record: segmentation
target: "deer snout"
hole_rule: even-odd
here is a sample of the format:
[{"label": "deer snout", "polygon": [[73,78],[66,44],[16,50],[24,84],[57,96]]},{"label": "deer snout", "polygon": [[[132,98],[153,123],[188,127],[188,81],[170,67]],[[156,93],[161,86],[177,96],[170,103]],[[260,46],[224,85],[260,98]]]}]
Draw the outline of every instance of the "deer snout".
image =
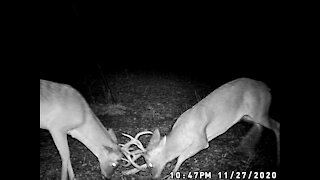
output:
[{"label": "deer snout", "polygon": [[109,167],[107,168],[101,169],[101,172],[105,180],[106,179],[111,179],[111,177],[114,171],[114,168],[113,167]]},{"label": "deer snout", "polygon": [[152,179],[160,179],[161,172],[162,171],[154,167],[153,168],[149,168],[151,169]]}]

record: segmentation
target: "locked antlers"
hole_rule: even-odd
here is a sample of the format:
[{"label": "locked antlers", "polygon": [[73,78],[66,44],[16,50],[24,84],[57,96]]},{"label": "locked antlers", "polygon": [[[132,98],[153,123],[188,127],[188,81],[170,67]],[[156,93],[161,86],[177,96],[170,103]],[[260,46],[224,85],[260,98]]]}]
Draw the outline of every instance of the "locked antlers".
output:
[{"label": "locked antlers", "polygon": [[[134,137],[124,133],[122,133],[122,135],[127,137],[130,138],[130,141],[125,144],[119,144],[119,145],[121,148],[121,150],[126,157],[128,159],[123,158],[121,159],[127,162],[128,163],[123,166],[127,167],[131,165],[131,164],[136,168],[123,172],[123,173],[127,175],[130,174],[134,174],[141,170],[144,172],[147,166],[146,164],[140,165],[139,165],[136,163],[135,162],[146,150],[138,139],[141,135],[149,134],[153,134],[152,133],[151,131],[142,131],[144,132],[140,132]],[[136,149],[130,146],[133,145],[135,145],[139,148],[135,150]]]}]

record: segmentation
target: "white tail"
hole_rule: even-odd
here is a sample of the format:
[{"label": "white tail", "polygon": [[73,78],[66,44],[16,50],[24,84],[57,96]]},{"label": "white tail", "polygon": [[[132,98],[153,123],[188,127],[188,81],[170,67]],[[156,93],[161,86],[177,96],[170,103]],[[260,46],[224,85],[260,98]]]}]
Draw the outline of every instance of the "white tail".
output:
[{"label": "white tail", "polygon": [[[222,86],[211,93],[205,98],[181,115],[175,123],[169,135],[160,139],[160,134],[158,129],[155,130],[146,150],[143,155],[146,161],[148,166],[152,168],[152,172],[153,178],[159,178],[166,163],[178,157],[178,161],[173,170],[174,174],[184,161],[197,153],[201,150],[210,147],[208,142],[225,132],[236,123],[242,119],[253,122],[259,127],[261,125],[274,131],[277,139],[278,159],[278,163],[280,159],[280,124],[268,117],[268,112],[271,100],[271,95],[266,85],[261,82],[245,78],[241,78],[230,82]],[[138,172],[132,170],[129,172]]]},{"label": "white tail", "polygon": [[118,164],[118,162],[123,156],[117,143],[117,139],[112,129],[106,130],[105,128],[89,107],[87,103],[77,90],[68,85],[56,83],[44,80],[40,80],[40,128],[49,130],[62,159],[62,170],[61,179],[66,180],[68,174],[70,179],[74,179],[74,173],[71,165],[69,149],[67,139],[67,134],[68,134],[82,142],[85,146],[89,148],[93,154],[97,157],[100,163],[101,171],[105,178],[110,178],[114,169]]}]

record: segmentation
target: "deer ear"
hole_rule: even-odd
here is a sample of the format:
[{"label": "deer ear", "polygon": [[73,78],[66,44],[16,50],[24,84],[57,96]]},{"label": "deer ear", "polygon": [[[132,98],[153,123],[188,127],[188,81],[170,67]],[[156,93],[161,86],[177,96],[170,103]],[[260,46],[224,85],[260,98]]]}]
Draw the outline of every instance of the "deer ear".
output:
[{"label": "deer ear", "polygon": [[166,142],[166,136],[164,136],[160,142],[160,145],[158,146],[162,147],[165,146]]},{"label": "deer ear", "polygon": [[148,148],[152,146],[160,141],[160,134],[159,129],[156,129],[153,133],[152,137],[151,138],[147,147]]},{"label": "deer ear", "polygon": [[110,135],[112,140],[116,143],[117,143],[117,139],[115,134],[113,130],[110,128],[108,131],[109,135]]}]

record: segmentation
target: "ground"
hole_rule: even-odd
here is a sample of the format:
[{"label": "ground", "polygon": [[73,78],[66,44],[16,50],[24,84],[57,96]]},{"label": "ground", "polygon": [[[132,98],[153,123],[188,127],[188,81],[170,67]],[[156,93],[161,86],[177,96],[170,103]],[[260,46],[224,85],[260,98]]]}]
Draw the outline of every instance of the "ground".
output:
[{"label": "ground", "polygon": [[[171,74],[141,73],[131,73],[126,71],[124,72],[110,75],[105,77],[108,82],[108,87],[105,80],[84,81],[84,91],[80,91],[87,100],[89,104],[101,121],[105,127],[113,129],[118,139],[118,143],[125,143],[128,139],[120,134],[123,133],[134,135],[142,131],[148,130],[152,131],[158,127],[162,136],[168,134],[177,118],[185,111],[190,108],[216,88],[204,82],[197,80]],[[275,136],[271,130],[264,129],[260,140],[253,153],[249,154],[238,148],[241,140],[249,130],[252,124],[242,121],[240,121],[225,133],[211,141],[209,148],[201,151],[194,156],[186,160],[182,165],[178,171],[182,174],[204,172],[211,173],[211,179],[229,179],[232,172],[236,173],[251,172],[261,172],[265,174],[275,172],[278,180],[280,175],[280,169],[276,165],[276,141]],[[68,140],[70,148],[72,165],[77,179],[102,179],[99,163],[96,157],[80,142],[69,136]],[[60,179],[61,169],[61,159],[49,133],[45,130],[40,130],[40,179]],[[127,176],[121,174],[121,172],[133,167],[126,168],[121,166],[116,169],[111,179],[150,179],[150,174],[146,172],[140,172],[136,174]],[[162,177],[170,173],[174,166],[177,160],[168,163],[162,173]],[[150,135],[145,135],[140,139],[145,146],[150,138]],[[143,159],[139,159],[138,163],[143,163]],[[196,178],[199,179],[209,179],[208,177]],[[261,177],[258,179],[267,179],[267,177]],[[111,93],[107,93],[110,86]],[[269,179],[272,179],[271,174]]]}]

